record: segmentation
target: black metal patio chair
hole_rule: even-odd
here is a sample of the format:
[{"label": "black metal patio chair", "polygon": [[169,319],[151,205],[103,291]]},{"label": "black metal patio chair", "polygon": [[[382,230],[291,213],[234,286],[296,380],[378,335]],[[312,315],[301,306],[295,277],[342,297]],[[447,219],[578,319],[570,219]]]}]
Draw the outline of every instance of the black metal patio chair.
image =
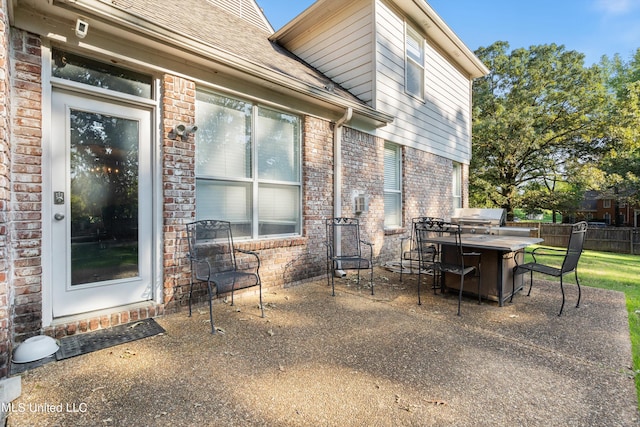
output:
[{"label": "black metal patio chair", "polygon": [[[533,272],[536,272],[551,276],[560,278],[560,286],[562,294],[562,304],[558,316],[561,316],[565,302],[565,295],[563,281],[563,276],[573,271],[578,289],[578,297],[576,308],[578,308],[581,300],[581,291],[577,269],[579,260],[583,250],[585,236],[588,227],[587,222],[582,221],[572,225],[568,244],[566,249],[545,247],[537,247],[532,251],[527,253],[531,254],[534,261],[520,265],[516,265],[513,270],[512,285],[512,294],[510,300],[512,303],[515,290],[515,276],[521,274],[530,272],[530,287],[527,296],[530,296],[533,282]],[[536,258],[536,256],[543,256],[562,257],[561,263],[559,262],[555,265],[541,264]]]},{"label": "black metal patio chair", "polygon": [[[478,303],[481,304],[481,254],[477,252],[465,252],[461,242],[461,226],[440,220],[420,222],[415,224],[415,232],[419,256],[418,287],[418,304],[421,306],[420,291],[422,275],[429,272],[433,277],[434,293],[438,282],[444,280],[444,274],[449,273],[460,277],[457,315],[461,314],[461,304],[465,277],[471,273],[476,277],[478,292]],[[476,262],[470,264],[467,260],[473,258]]]},{"label": "black metal patio chair", "polygon": [[189,316],[191,316],[192,297],[194,284],[199,282],[206,283],[208,292],[209,310],[212,331],[215,335],[215,330],[212,312],[212,297],[225,293],[231,292],[231,305],[234,305],[234,291],[258,285],[261,314],[264,318],[264,312],[262,300],[262,283],[259,275],[260,259],[257,253],[235,248],[233,240],[230,222],[215,220],[201,220],[187,224],[187,230],[189,249],[188,257],[191,265],[191,280],[189,294]]},{"label": "black metal patio chair", "polygon": [[335,289],[334,278],[336,271],[349,270],[358,270],[357,283],[360,284],[360,270],[370,270],[370,280],[371,294],[374,295],[373,272],[373,254],[372,243],[360,239],[360,231],[359,220],[355,218],[339,217],[325,220],[326,230],[327,270],[327,279],[330,283],[332,287],[332,296],[335,296]]},{"label": "black metal patio chair", "polygon": [[[408,264],[408,270],[411,275],[414,270],[414,266],[418,267],[419,261],[418,245],[417,245],[415,229],[417,223],[422,223],[436,221],[443,221],[443,218],[431,217],[417,217],[412,219],[411,229],[410,232],[410,236],[401,238],[400,245],[400,281],[403,282],[403,272],[405,269],[405,265]],[[408,241],[408,245],[404,242]],[[435,253],[435,247],[433,249]]]}]

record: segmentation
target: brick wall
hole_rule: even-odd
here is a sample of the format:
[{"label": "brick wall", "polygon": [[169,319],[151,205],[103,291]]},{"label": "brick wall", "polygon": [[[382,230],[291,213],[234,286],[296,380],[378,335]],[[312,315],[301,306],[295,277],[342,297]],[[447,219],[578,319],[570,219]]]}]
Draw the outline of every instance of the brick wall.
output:
[{"label": "brick wall", "polygon": [[[360,219],[361,238],[372,243],[373,247],[374,259],[384,254],[384,140],[345,126],[343,133],[343,140],[342,144],[343,164],[342,215],[346,217],[356,217]],[[354,212],[354,197],[364,194],[367,207],[365,212],[358,215]]]},{"label": "brick wall", "polygon": [[449,160],[427,152],[408,147],[403,147],[402,152],[403,160],[402,175],[403,195],[403,228],[399,230],[387,231],[383,249],[380,259],[381,262],[396,261],[400,258],[400,239],[408,234],[412,218],[423,216],[441,217],[446,219],[450,218],[452,209],[452,185],[453,162]]},{"label": "brick wall", "polygon": [[40,333],[42,316],[42,278],[41,257],[42,235],[42,151],[41,102],[42,98],[41,79],[41,50],[40,39],[32,34],[14,29],[11,34],[12,61],[11,66],[11,103],[11,129],[11,211],[9,228],[10,232],[11,285],[13,292],[13,328],[14,342],[20,342],[29,337]]},{"label": "brick wall", "polygon": [[0,5],[0,379],[7,377],[9,370],[9,355],[11,351],[11,338],[9,332],[12,328],[9,303],[10,299],[9,284],[10,266],[8,260],[8,217],[10,210],[10,169],[11,165],[10,140],[10,112],[11,108],[10,99],[9,38],[9,25],[6,13],[6,0],[1,0]]},{"label": "brick wall", "polygon": [[178,124],[195,124],[195,83],[175,76],[165,75],[162,82],[163,138],[162,168],[163,202],[163,238],[164,302],[166,310],[172,310],[186,302],[190,271],[186,256],[188,249],[185,225],[195,220],[195,147],[194,138],[191,134],[184,140],[171,134],[173,127]]}]

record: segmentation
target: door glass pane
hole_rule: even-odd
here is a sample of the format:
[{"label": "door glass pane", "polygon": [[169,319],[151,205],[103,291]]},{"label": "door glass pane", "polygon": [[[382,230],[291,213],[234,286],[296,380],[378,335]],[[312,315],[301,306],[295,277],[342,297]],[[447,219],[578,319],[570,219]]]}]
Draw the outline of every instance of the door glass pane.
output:
[{"label": "door glass pane", "polygon": [[115,279],[139,276],[138,255],[138,219],[139,123],[134,120],[71,109],[70,117],[71,245],[71,267],[72,285],[91,283]]}]

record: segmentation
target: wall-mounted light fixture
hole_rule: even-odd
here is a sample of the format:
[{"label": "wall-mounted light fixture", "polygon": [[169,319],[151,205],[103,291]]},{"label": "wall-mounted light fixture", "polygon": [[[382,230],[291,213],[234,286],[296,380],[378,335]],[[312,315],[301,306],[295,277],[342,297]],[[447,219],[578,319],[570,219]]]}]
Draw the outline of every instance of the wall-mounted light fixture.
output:
[{"label": "wall-mounted light fixture", "polygon": [[170,133],[170,138],[174,139],[178,137],[182,139],[188,138],[189,135],[196,132],[199,128],[195,125],[191,125],[179,124],[174,126],[174,127]]},{"label": "wall-mounted light fixture", "polygon": [[77,18],[75,28],[75,33],[78,38],[85,38],[88,32],[89,23],[85,20],[82,18]]}]

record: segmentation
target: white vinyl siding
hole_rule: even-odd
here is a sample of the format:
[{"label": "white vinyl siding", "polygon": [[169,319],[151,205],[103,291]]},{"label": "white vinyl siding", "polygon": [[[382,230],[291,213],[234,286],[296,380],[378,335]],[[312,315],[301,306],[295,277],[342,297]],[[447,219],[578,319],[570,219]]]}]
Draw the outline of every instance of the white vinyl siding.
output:
[{"label": "white vinyl siding", "polygon": [[354,2],[345,7],[338,16],[324,23],[309,37],[300,38],[287,47],[300,57],[337,83],[365,102],[370,102],[373,98],[373,77],[375,69],[373,51],[373,10],[370,3],[364,2]]},{"label": "white vinyl siding", "polygon": [[425,54],[425,89],[424,102],[402,91],[405,84],[404,66],[405,60],[405,21],[381,0],[376,0],[377,55],[378,67],[375,106],[380,111],[393,112],[396,117],[393,123],[379,130],[378,135],[388,140],[399,141],[406,145],[445,157],[461,163],[469,163],[471,155],[470,116],[470,81],[426,39]]}]

